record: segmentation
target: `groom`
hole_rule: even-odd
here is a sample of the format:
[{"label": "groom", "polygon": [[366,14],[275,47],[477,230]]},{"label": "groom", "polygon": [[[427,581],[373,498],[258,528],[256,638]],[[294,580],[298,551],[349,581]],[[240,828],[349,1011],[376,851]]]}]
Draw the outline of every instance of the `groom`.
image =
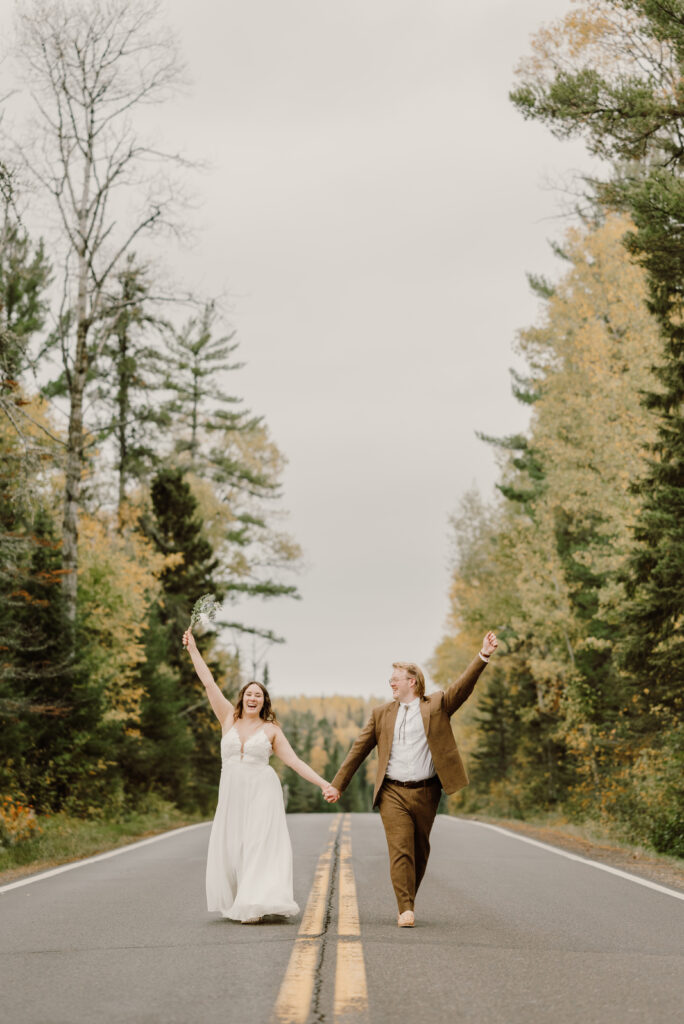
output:
[{"label": "groom", "polygon": [[373,804],[378,806],[385,830],[390,860],[390,874],[397,901],[399,927],[413,927],[415,896],[425,871],[430,850],[429,837],[443,788],[451,795],[469,782],[452,733],[450,718],[471,694],[478,678],[498,645],[495,633],[487,632],[479,653],[466,670],[448,689],[425,696],[425,680],[420,668],[411,662],[394,662],[390,683],[393,701],[374,709],[368,722],[354,743],[326,793],[328,802],[336,802],[358,768],[374,747],[378,745],[378,765]]}]

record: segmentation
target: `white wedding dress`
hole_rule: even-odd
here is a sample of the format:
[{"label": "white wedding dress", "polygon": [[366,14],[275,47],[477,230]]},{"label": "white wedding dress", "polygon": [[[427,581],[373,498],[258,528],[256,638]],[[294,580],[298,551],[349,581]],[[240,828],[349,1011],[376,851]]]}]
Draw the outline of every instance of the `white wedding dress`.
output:
[{"label": "white wedding dress", "polygon": [[222,766],[217,807],[210,834],[206,872],[207,908],[233,920],[243,921],[271,914],[290,916],[298,913],[299,908],[293,897],[292,849],[286,821],[282,787],[276,774],[269,764],[272,748],[263,726],[242,744],[237,729],[233,726],[221,739]]}]

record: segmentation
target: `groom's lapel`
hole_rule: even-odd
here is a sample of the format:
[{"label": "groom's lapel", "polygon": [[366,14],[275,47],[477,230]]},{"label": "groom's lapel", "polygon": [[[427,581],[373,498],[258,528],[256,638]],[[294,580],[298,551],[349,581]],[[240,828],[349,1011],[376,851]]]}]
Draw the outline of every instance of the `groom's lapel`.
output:
[{"label": "groom's lapel", "polygon": [[430,703],[428,700],[420,698],[420,708],[426,737],[429,733],[430,717]]},{"label": "groom's lapel", "polygon": [[395,700],[388,710],[385,719],[385,733],[391,749],[394,735],[394,729],[399,708],[399,701]]}]

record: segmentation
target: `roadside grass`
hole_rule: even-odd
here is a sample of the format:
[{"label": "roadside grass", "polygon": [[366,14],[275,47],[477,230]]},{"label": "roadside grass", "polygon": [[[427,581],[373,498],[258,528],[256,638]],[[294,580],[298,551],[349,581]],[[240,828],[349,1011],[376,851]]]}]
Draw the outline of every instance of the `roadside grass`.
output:
[{"label": "roadside grass", "polygon": [[512,830],[531,833],[536,832],[546,832],[550,838],[554,835],[605,849],[613,849],[635,860],[650,859],[684,872],[684,859],[657,851],[643,843],[630,842],[624,832],[597,820],[587,819],[582,822],[574,822],[561,815],[555,814],[540,814],[527,816],[523,819],[491,816],[483,813],[470,813],[457,816],[501,826]]},{"label": "roadside grass", "polygon": [[154,800],[146,811],[133,811],[108,819],[81,819],[62,813],[37,817],[40,832],[29,839],[14,846],[0,846],[0,884],[9,882],[27,875],[50,869],[64,863],[88,857],[166,831],[206,820],[206,816],[183,814],[173,804],[160,800]]}]

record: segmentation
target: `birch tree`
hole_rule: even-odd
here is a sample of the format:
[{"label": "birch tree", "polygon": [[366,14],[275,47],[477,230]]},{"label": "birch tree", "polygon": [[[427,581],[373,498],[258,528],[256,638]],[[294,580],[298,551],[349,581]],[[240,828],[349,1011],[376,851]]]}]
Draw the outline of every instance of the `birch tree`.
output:
[{"label": "birch tree", "polygon": [[62,300],[53,341],[64,372],[68,405],[62,535],[64,587],[69,619],[74,622],[77,601],[78,521],[83,475],[89,452],[89,439],[85,417],[85,394],[98,354],[94,338],[109,286],[131,248],[149,234],[174,224],[177,211],[168,169],[182,162],[178,156],[162,152],[139,132],[133,120],[142,107],[166,101],[181,82],[181,71],[174,41],[160,21],[158,0],[81,0],[75,3],[64,0],[24,0],[17,7],[16,53],[34,105],[29,142],[20,149],[23,166],[58,223],[55,258]]}]

